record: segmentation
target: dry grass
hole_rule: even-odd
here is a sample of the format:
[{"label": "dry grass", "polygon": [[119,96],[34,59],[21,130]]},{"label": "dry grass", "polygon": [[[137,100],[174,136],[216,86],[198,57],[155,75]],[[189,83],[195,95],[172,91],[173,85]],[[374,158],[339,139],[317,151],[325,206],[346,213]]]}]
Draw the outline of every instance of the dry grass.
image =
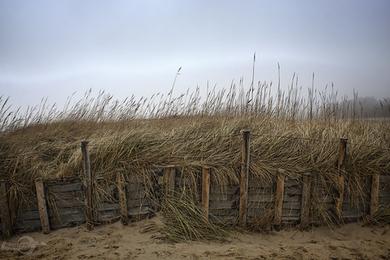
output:
[{"label": "dry grass", "polygon": [[[236,181],[240,158],[241,129],[252,129],[251,144],[251,172],[262,177],[270,178],[282,169],[289,175],[299,175],[310,172],[326,187],[333,182],[338,173],[335,166],[339,137],[347,137],[349,143],[347,163],[343,174],[347,175],[354,200],[362,199],[361,179],[372,174],[388,174],[390,170],[390,122],[386,120],[369,121],[357,117],[355,101],[337,98],[337,94],[332,90],[329,94],[310,89],[308,98],[303,98],[294,80],[292,85],[285,94],[279,88],[275,96],[270,93],[271,84],[259,83],[257,88],[252,87],[247,91],[232,85],[229,90],[209,91],[203,100],[198,91],[173,98],[173,90],[165,97],[159,94],[148,100],[131,98],[120,101],[113,100],[111,96],[101,93],[94,99],[89,92],[81,101],[67,104],[61,112],[54,106],[48,107],[45,102],[36,108],[29,109],[23,117],[17,112],[11,112],[5,100],[0,111],[0,121],[3,131],[0,137],[0,177],[11,181],[11,197],[16,201],[28,200],[33,194],[33,180],[38,177],[51,178],[66,176],[81,175],[81,163],[80,140],[89,139],[92,168],[96,175],[104,178],[109,182],[113,182],[118,171],[128,175],[141,176],[147,183],[149,174],[156,166],[177,165],[187,174],[195,173],[203,165],[211,166],[219,182]],[[331,221],[317,205],[317,211],[323,222]],[[382,109],[387,110],[388,103],[382,103]],[[190,237],[202,236],[192,233]]]},{"label": "dry grass", "polygon": [[188,194],[178,194],[175,196],[166,196],[162,204],[163,226],[160,232],[163,236],[163,238],[169,241],[174,242],[197,240],[215,240],[226,241],[229,235],[228,231],[220,225],[210,222],[205,219],[203,211]]}]

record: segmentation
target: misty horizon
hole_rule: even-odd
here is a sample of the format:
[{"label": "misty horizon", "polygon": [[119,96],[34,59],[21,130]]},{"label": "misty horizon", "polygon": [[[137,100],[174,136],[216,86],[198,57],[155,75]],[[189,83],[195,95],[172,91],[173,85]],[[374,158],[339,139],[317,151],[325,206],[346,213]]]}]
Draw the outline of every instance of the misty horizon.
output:
[{"label": "misty horizon", "polygon": [[170,90],[177,68],[183,67],[175,86],[175,93],[185,93],[187,89],[199,87],[204,94],[208,85],[227,89],[233,81],[237,83],[244,77],[244,86],[249,87],[251,82],[253,53],[256,53],[255,81],[278,83],[278,62],[281,67],[281,87],[285,90],[289,87],[294,73],[299,79],[299,87],[305,90],[311,87],[313,72],[315,76],[314,86],[320,90],[333,84],[340,96],[348,95],[352,99],[354,90],[364,97],[386,98],[390,96],[390,33],[388,29],[390,5],[389,1],[342,1],[302,1],[293,5],[286,1],[235,2],[231,1],[220,2],[190,1],[185,3],[178,1],[119,1],[114,3],[87,1],[80,2],[76,1],[1,1],[0,6],[0,95],[11,97],[11,104],[24,107],[38,104],[43,97],[48,97],[49,103],[65,104],[66,98],[77,92],[80,96],[89,89],[106,91],[119,99],[132,95],[148,97],[155,93],[166,93]]}]

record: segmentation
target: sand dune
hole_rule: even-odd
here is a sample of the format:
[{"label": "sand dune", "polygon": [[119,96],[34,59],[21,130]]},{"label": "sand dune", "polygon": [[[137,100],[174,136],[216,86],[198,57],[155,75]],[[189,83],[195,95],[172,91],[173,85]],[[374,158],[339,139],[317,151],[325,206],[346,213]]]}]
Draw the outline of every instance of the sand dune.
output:
[{"label": "sand dune", "polygon": [[[2,244],[0,259],[84,259],[88,258],[107,259],[390,259],[390,226],[374,227],[364,227],[359,224],[348,224],[332,230],[326,227],[320,227],[307,231],[287,230],[265,234],[255,233],[234,233],[228,242],[190,242],[173,244],[160,240],[158,231],[154,228],[161,225],[160,217],[150,219],[124,226],[120,223],[96,227],[93,231],[88,232],[84,226],[58,230],[46,235],[39,233],[31,233],[18,236]],[[34,249],[29,248],[29,244],[33,245]],[[21,248],[24,241],[25,248]]]}]

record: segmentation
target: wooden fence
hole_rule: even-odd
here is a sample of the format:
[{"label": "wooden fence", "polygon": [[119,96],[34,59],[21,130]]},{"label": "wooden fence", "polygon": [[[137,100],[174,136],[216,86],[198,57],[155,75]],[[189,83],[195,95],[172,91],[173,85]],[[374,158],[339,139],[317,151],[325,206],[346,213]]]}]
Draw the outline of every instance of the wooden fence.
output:
[{"label": "wooden fence", "polygon": [[97,225],[121,220],[123,224],[151,216],[160,208],[159,199],[166,194],[179,194],[186,191],[185,186],[196,187],[195,192],[207,219],[228,224],[244,226],[263,223],[278,227],[285,225],[299,225],[303,228],[314,223],[323,223],[322,215],[314,210],[319,208],[328,213],[334,222],[340,223],[358,220],[367,216],[372,216],[381,208],[390,208],[390,175],[378,175],[368,176],[363,185],[363,196],[356,202],[352,201],[347,178],[341,175],[347,153],[347,139],[340,139],[337,166],[340,170],[336,185],[324,185],[317,176],[309,173],[297,176],[288,176],[282,168],[270,178],[256,176],[250,172],[250,131],[242,131],[242,154],[241,167],[237,173],[239,182],[219,183],[212,169],[206,166],[202,167],[196,175],[187,176],[176,166],[157,167],[150,177],[151,185],[145,185],[145,181],[129,174],[118,173],[114,182],[110,182],[95,177],[91,168],[88,151],[88,142],[82,141],[82,146],[84,175],[79,177],[54,180],[37,179],[35,183],[36,194],[28,204],[21,204],[16,212],[12,212],[12,203],[9,198],[9,182],[0,180],[0,233],[2,237],[8,237],[15,233],[28,232],[40,230],[44,233],[48,233],[52,230],[84,224],[90,229]]}]

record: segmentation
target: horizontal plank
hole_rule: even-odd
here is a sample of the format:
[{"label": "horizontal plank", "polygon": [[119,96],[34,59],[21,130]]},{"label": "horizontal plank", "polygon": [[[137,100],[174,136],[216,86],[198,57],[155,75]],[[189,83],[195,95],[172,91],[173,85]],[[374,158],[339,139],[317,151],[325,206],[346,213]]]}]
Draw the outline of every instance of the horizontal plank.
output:
[{"label": "horizontal plank", "polygon": [[232,207],[237,206],[237,203],[233,201],[210,201],[209,204],[209,208],[216,209],[225,209],[234,208]]},{"label": "horizontal plank", "polygon": [[275,189],[271,187],[250,187],[249,185],[248,189],[248,193],[251,194],[251,193],[258,194],[258,193],[265,194],[273,194],[275,193]]},{"label": "horizontal plank", "polygon": [[252,204],[259,203],[270,203],[274,202],[275,198],[274,196],[255,196],[251,195],[253,196],[248,196],[248,203],[254,203]]},{"label": "horizontal plank", "polygon": [[120,218],[120,214],[119,211],[106,211],[104,212],[99,212],[98,216],[98,220],[101,221],[106,221],[118,218],[119,216]]},{"label": "horizontal plank", "polygon": [[257,188],[272,189],[274,187],[275,183],[263,182],[249,181],[248,184],[248,188]]},{"label": "horizontal plank", "polygon": [[127,198],[130,199],[137,199],[144,198],[148,197],[148,195],[146,191],[144,190],[140,190],[137,192],[128,192],[127,194]]},{"label": "horizontal plank", "polygon": [[302,189],[301,187],[295,188],[297,187],[285,187],[284,192],[286,194],[292,194],[301,195],[302,193]]},{"label": "horizontal plank", "polygon": [[301,202],[286,202],[288,203],[283,203],[283,209],[299,209],[300,211],[301,207]]},{"label": "horizontal plank", "polygon": [[255,202],[248,202],[248,209],[253,208],[255,209],[268,208],[272,206],[273,208],[274,203],[273,201],[269,202],[264,201],[264,202],[257,201]]},{"label": "horizontal plank", "polygon": [[19,209],[18,210],[19,212],[28,211],[38,211],[38,207],[37,202],[38,201],[34,200],[34,203],[25,204],[19,205]]},{"label": "horizontal plank", "polygon": [[72,214],[74,215],[61,216],[58,218],[53,217],[48,220],[50,220],[50,224],[52,229],[57,229],[61,228],[74,226],[83,224],[84,222],[85,224],[85,216],[82,214]]},{"label": "horizontal plank", "polygon": [[49,202],[48,205],[48,209],[62,208],[73,208],[84,207],[85,205],[85,204],[84,200],[75,198],[76,199],[69,200],[57,199],[53,201],[55,202]]},{"label": "horizontal plank", "polygon": [[210,208],[209,211],[210,214],[216,216],[238,216],[238,209],[214,209]]},{"label": "horizontal plank", "polygon": [[209,197],[210,201],[213,200],[217,201],[224,200],[228,200],[232,201],[240,199],[238,198],[240,197],[235,194],[217,193],[210,193]]},{"label": "horizontal plank", "polygon": [[19,220],[16,222],[15,229],[18,232],[30,232],[37,231],[41,229],[41,226],[40,219],[36,219],[38,220],[22,220],[24,221]]},{"label": "horizontal plank", "polygon": [[82,191],[83,187],[81,182],[77,182],[75,183],[54,184],[48,185],[46,187],[48,191],[48,192],[59,193],[77,191]]},{"label": "horizontal plank", "polygon": [[149,207],[139,207],[137,208],[132,208],[128,209],[128,212],[129,216],[133,216],[147,214],[152,213],[155,211]]},{"label": "horizontal plank", "polygon": [[59,208],[56,210],[48,210],[49,217],[58,216],[64,216],[78,214],[84,214],[84,209],[81,207],[77,208]]},{"label": "horizontal plank", "polygon": [[128,207],[134,207],[134,205],[142,205],[151,204],[151,199],[149,198],[140,198],[136,199],[128,199],[127,202]]},{"label": "horizontal plank", "polygon": [[40,219],[39,215],[39,211],[37,210],[30,210],[26,211],[19,211],[17,217],[17,221],[20,220],[35,220]]},{"label": "horizontal plank", "polygon": [[109,203],[105,203],[97,205],[97,210],[100,211],[108,211],[119,210],[120,207],[119,204]]},{"label": "horizontal plank", "polygon": [[237,223],[238,221],[238,214],[237,217],[231,216],[209,216],[209,221],[212,223],[228,225],[233,225]]},{"label": "horizontal plank", "polygon": [[82,180],[77,176],[71,176],[73,177],[68,177],[53,179],[49,179],[44,181],[45,183],[45,185],[62,184],[70,183],[81,182]]},{"label": "horizontal plank", "polygon": [[233,194],[239,192],[239,186],[237,185],[231,186],[233,185],[226,185],[228,186],[222,185],[212,185],[211,183],[210,188],[210,194],[215,193],[222,193]]},{"label": "horizontal plank", "polygon": [[295,209],[283,208],[282,211],[282,216],[300,216],[300,214],[301,210],[299,209]]},{"label": "horizontal plank", "polygon": [[76,200],[74,199],[83,200],[84,198],[84,193],[81,191],[74,191],[70,192],[61,192],[51,193],[47,193],[47,197],[50,202],[51,199],[58,200]]},{"label": "horizontal plank", "polygon": [[247,212],[248,217],[256,217],[267,216],[271,211],[273,214],[273,209],[271,208],[249,208]]},{"label": "horizontal plank", "polygon": [[288,223],[293,222],[300,221],[300,217],[298,216],[282,216],[282,223]]},{"label": "horizontal plank", "polygon": [[284,203],[293,202],[301,202],[302,198],[302,196],[300,195],[294,195],[288,194],[284,194],[283,201]]}]

